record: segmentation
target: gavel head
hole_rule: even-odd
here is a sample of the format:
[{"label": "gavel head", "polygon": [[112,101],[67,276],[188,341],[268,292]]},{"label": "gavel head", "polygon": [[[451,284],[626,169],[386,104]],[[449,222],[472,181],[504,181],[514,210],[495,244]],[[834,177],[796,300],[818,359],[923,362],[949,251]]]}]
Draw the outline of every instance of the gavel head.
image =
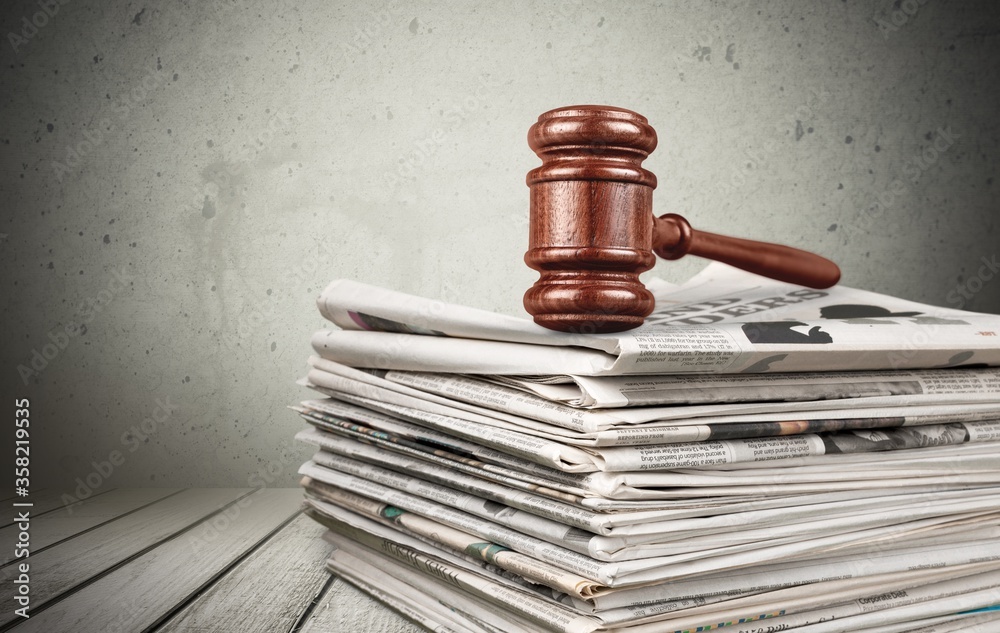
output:
[{"label": "gavel head", "polygon": [[525,262],[541,276],[524,296],[524,306],[538,324],[554,330],[583,333],[623,331],[639,326],[654,307],[653,297],[639,279],[639,274],[652,268],[656,260],[652,250],[652,194],[657,178],[640,164],[656,146],[656,134],[645,117],[625,109],[603,106],[572,106],[543,113],[527,134],[529,145],[542,160],[542,165],[528,173],[527,183],[530,188],[530,237]]}]

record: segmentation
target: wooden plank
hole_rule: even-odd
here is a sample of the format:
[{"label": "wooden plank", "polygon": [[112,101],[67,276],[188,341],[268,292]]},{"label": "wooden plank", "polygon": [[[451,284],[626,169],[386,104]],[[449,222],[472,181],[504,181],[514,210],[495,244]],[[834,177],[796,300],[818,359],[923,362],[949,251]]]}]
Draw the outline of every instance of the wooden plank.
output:
[{"label": "wooden plank", "polygon": [[326,529],[305,515],[299,515],[205,592],[157,629],[155,633],[203,633],[207,631],[237,631],[241,633],[273,633],[290,631],[320,594],[330,576],[324,565],[332,547],[320,538]]},{"label": "wooden plank", "polygon": [[[132,556],[138,555],[195,524],[250,492],[246,489],[202,489],[188,490],[153,504],[143,509],[68,540],[30,557],[31,621],[35,620],[34,611],[73,588],[98,576]],[[0,588],[0,604],[13,604],[14,583],[4,583]],[[0,611],[0,626],[21,619],[10,610]]]},{"label": "wooden plank", "polygon": [[349,631],[353,632],[376,631],[383,633],[426,633],[424,629],[343,580],[337,577],[298,633],[326,633],[332,631]]},{"label": "wooden plank", "polygon": [[[207,588],[234,564],[300,511],[301,489],[261,489],[182,534],[161,543],[35,614],[11,629],[16,632],[37,631],[145,631],[161,622],[163,618]],[[276,597],[263,595],[255,599],[265,601]]]},{"label": "wooden plank", "polygon": [[[19,497],[17,496],[19,495],[11,494],[0,498],[0,503],[4,503],[16,501]],[[31,491],[31,495],[35,496],[39,495],[43,493],[48,493],[50,489],[44,488],[37,488],[32,490]]]},{"label": "wooden plank", "polygon": [[[61,492],[57,490],[47,490],[43,492],[33,492],[26,500],[32,503],[31,514],[36,517],[65,507],[63,495],[68,493]],[[16,513],[20,508],[14,508],[11,504],[15,502],[20,502],[26,499],[22,498],[12,499],[6,506],[11,510],[9,516],[9,520],[5,520],[0,526],[1,527],[13,526]],[[97,498],[111,492],[116,489],[111,488],[94,493],[89,499]],[[73,507],[78,507],[75,503]]]},{"label": "wooden plank", "polygon": [[[53,544],[113,520],[154,502],[176,493],[179,489],[156,488],[158,489],[117,489],[103,495],[92,497],[80,503],[56,512],[50,512],[37,516],[31,507],[29,530],[31,550],[32,554],[37,554]],[[20,530],[16,524],[0,529],[0,543],[15,543]],[[13,549],[0,551],[0,566],[7,565],[13,561]]]}]

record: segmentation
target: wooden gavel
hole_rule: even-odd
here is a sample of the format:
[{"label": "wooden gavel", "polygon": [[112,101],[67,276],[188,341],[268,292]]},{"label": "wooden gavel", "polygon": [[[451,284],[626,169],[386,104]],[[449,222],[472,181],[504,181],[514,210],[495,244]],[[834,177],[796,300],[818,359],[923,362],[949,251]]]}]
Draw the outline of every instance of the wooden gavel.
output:
[{"label": "wooden gavel", "polygon": [[542,160],[542,165],[527,173],[527,183],[530,188],[530,240],[525,262],[541,276],[524,296],[524,306],[538,324],[551,329],[570,332],[617,332],[640,326],[655,306],[653,296],[639,280],[639,274],[654,267],[655,255],[672,260],[691,254],[719,261],[778,280],[818,288],[831,287],[840,279],[838,265],[817,255],[785,246],[734,238],[694,230],[684,218],[675,214],[652,217],[652,194],[657,178],[640,164],[657,145],[656,133],[644,116],[622,108],[587,105],[555,109],[541,115],[528,132],[528,144]]}]

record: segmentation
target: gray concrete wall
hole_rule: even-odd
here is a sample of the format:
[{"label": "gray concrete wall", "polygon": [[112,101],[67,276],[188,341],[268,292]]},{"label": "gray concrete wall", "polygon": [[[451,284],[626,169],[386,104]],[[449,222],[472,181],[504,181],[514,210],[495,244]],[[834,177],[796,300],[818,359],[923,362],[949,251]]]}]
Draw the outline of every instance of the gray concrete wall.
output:
[{"label": "gray concrete wall", "polygon": [[[534,276],[520,261],[526,247],[527,171],[539,163],[524,141],[528,126],[546,109],[577,103],[610,103],[643,112],[659,132],[660,146],[646,165],[660,177],[656,211],[684,213],[696,227],[813,249],[841,263],[845,284],[937,304],[1000,312],[1000,286],[981,262],[998,257],[998,4],[986,1],[822,2],[412,2],[407,4],[230,0],[151,2],[55,0],[50,17],[34,1],[5,2],[2,20],[2,184],[3,350],[7,386],[31,399],[35,483],[73,490],[78,480],[109,485],[247,485],[269,472],[286,485],[308,450],[287,447],[300,422],[284,407],[305,395],[293,382],[303,372],[310,334],[323,325],[312,302],[326,281],[345,276],[433,297],[459,288],[469,305],[515,313]],[[680,281],[703,265],[695,260],[660,264],[652,274]],[[23,379],[18,370],[44,349],[58,352]]]}]

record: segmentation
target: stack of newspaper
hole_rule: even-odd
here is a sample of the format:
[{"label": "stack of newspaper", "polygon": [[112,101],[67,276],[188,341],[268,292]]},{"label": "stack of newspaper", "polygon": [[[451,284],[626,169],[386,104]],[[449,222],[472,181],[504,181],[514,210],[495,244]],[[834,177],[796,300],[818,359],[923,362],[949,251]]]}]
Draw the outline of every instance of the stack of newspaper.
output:
[{"label": "stack of newspaper", "polygon": [[641,329],[619,334],[570,334],[547,331],[529,321],[339,280],[318,298],[321,314],[338,327],[316,333],[306,385],[326,396],[294,407],[311,426],[296,437],[319,450],[301,469],[308,514],[329,528],[330,570],[432,630],[488,632],[692,631],[807,632],[1000,631],[1000,317],[929,306],[844,287],[807,290],[714,264],[681,287],[653,281],[658,308]]}]

